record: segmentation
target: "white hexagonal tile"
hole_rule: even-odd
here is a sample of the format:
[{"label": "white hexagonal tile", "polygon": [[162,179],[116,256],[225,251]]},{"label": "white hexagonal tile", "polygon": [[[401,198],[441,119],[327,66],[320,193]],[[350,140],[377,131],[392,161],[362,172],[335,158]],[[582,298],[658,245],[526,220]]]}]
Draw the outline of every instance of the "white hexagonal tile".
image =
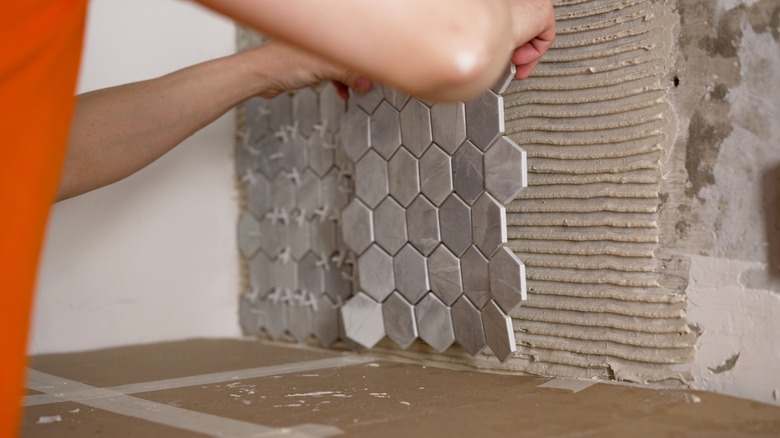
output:
[{"label": "white hexagonal tile", "polygon": [[438,352],[443,352],[455,341],[452,320],[449,308],[443,303],[433,294],[428,294],[415,305],[415,317],[420,338]]},{"label": "white hexagonal tile", "polygon": [[373,244],[362,254],[358,257],[359,286],[361,290],[369,295],[376,301],[381,302],[394,291],[395,286],[392,257],[383,250],[378,245]]},{"label": "white hexagonal tile", "polygon": [[437,103],[431,109],[432,133],[433,141],[437,144],[449,154],[452,155],[466,138],[465,109],[464,103],[460,102],[454,103]]},{"label": "white hexagonal tile", "polygon": [[419,160],[421,191],[434,204],[439,206],[453,190],[451,157],[434,143]]},{"label": "white hexagonal tile", "polygon": [[429,255],[441,241],[440,236],[438,213],[438,209],[423,196],[418,196],[406,210],[407,230],[410,243],[425,256]]},{"label": "white hexagonal tile", "polygon": [[430,108],[420,101],[413,97],[404,107],[401,112],[402,144],[416,157],[421,157],[432,141],[432,135],[430,117]]},{"label": "white hexagonal tile", "polygon": [[454,335],[456,340],[471,356],[475,356],[487,345],[485,338],[481,315],[480,311],[469,300],[466,296],[461,296],[452,306],[450,310],[452,318]]},{"label": "white hexagonal tile", "polygon": [[414,306],[405,299],[397,292],[395,292],[386,299],[382,305],[384,325],[387,336],[403,349],[408,348],[414,341],[418,335],[417,327],[414,315]]},{"label": "white hexagonal tile", "polygon": [[375,227],[375,241],[386,251],[392,255],[398,252],[407,241],[407,235],[405,211],[397,202],[390,197],[386,197],[377,207],[374,211],[373,215]]},{"label": "white hexagonal tile", "polygon": [[345,336],[350,340],[365,348],[371,348],[385,336],[385,331],[382,310],[382,305],[363,293],[358,293],[343,306],[340,311],[344,327]]},{"label": "white hexagonal tile", "polygon": [[490,256],[507,240],[506,215],[504,206],[487,193],[483,193],[475,203],[472,209],[472,233],[474,242],[483,254]]},{"label": "white hexagonal tile", "polygon": [[460,263],[459,259],[443,245],[439,245],[439,247],[428,257],[427,262],[431,290],[445,305],[450,306],[462,295],[463,291]]},{"label": "white hexagonal tile", "polygon": [[508,137],[504,136],[496,141],[485,154],[485,185],[487,190],[500,202],[507,204],[527,185],[526,160],[526,153]]},{"label": "white hexagonal tile", "polygon": [[403,206],[406,207],[411,203],[420,192],[420,187],[418,165],[418,161],[406,148],[400,148],[390,160],[388,165],[389,188],[391,196]]},{"label": "white hexagonal tile", "polygon": [[351,250],[358,254],[362,253],[374,240],[374,228],[371,210],[358,199],[353,199],[341,213],[341,235],[344,242]]},{"label": "white hexagonal tile", "polygon": [[389,192],[388,175],[388,163],[378,154],[371,149],[355,164],[355,184],[356,196],[372,209],[376,207]]},{"label": "white hexagonal tile", "polygon": [[483,155],[481,151],[469,141],[465,141],[454,154],[452,163],[453,171],[453,183],[454,191],[471,206],[483,192],[485,187]]},{"label": "white hexagonal tile", "polygon": [[497,252],[489,261],[490,285],[490,292],[493,299],[506,313],[509,313],[523,301],[526,299],[525,268],[523,264],[515,254],[508,248],[502,246]]},{"label": "white hexagonal tile", "polygon": [[504,133],[504,118],[503,99],[492,91],[488,90],[485,94],[469,101],[465,105],[465,112],[467,131],[467,135],[477,147],[484,151],[501,135]]},{"label": "white hexagonal tile", "polygon": [[471,212],[467,204],[455,194],[451,194],[444,202],[439,209],[439,218],[441,237],[442,241],[456,256],[460,256],[472,244],[472,235]]},{"label": "white hexagonal tile", "polygon": [[490,301],[482,311],[482,319],[486,342],[495,355],[502,363],[507,361],[516,350],[516,346],[511,318],[504,313],[494,301]]},{"label": "white hexagonal tile", "polygon": [[430,290],[430,286],[426,261],[425,257],[421,254],[411,245],[407,243],[393,258],[394,273],[396,288],[406,299],[412,303],[416,303]]},{"label": "white hexagonal tile", "polygon": [[372,148],[380,154],[385,160],[389,160],[401,145],[400,113],[387,102],[382,102],[371,117],[371,124],[370,131]]}]

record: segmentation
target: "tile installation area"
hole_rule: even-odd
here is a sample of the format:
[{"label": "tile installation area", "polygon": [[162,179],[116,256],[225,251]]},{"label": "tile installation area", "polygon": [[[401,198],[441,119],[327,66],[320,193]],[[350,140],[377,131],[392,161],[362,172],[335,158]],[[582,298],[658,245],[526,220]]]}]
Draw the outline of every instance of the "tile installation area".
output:
[{"label": "tile installation area", "polygon": [[31,359],[26,396],[23,436],[30,438],[100,436],[123,437],[186,437],[209,436],[253,437],[400,436],[480,436],[484,437],[535,436],[776,436],[780,433],[780,408],[702,391],[642,388],[591,381],[508,375],[405,361],[395,357],[369,353],[363,354],[247,340],[194,340],[144,346],[116,348],[90,352],[36,356]]}]

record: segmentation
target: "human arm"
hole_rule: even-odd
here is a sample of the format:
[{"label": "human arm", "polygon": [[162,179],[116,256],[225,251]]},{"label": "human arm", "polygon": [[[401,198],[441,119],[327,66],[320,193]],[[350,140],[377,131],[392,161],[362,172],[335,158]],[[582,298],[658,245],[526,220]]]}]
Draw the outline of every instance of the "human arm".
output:
[{"label": "human arm", "polygon": [[334,79],[365,91],[368,84],[357,76],[328,62],[282,44],[270,43],[262,47],[200,64],[154,79],[90,92],[79,96],[69,139],[68,150],[63,169],[57,200],[63,200],[118,181],[134,173],[154,161],[191,135],[217,118],[238,103],[252,96],[272,97],[281,92],[299,88],[327,79]]},{"label": "human arm", "polygon": [[541,36],[550,42],[554,36],[554,17],[550,0],[395,0],[389,1],[355,0],[324,1],[318,0],[197,0],[202,4],[258,30],[273,38],[283,40],[365,75],[379,82],[390,84],[417,96],[434,100],[459,100],[474,97],[492,84],[502,72],[514,51]]}]

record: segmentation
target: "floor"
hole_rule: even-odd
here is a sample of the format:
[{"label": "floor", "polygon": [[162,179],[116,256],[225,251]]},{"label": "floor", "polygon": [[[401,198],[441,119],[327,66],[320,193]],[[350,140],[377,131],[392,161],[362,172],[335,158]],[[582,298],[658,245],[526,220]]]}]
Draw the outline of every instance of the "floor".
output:
[{"label": "floor", "polygon": [[192,340],[179,342],[117,348],[89,352],[34,356],[30,361],[23,429],[23,437],[189,437],[212,436],[249,437],[317,437],[336,436],[407,437],[462,436],[498,437],[515,436],[699,436],[780,436],[780,408],[717,394],[683,390],[659,390],[585,381],[496,374],[431,366],[366,353],[356,354],[252,340]]}]

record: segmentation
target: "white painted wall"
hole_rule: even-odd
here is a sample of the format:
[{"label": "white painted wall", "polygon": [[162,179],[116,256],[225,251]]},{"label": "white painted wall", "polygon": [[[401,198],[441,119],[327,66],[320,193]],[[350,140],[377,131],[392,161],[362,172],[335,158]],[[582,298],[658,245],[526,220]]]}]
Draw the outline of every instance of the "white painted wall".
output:
[{"label": "white painted wall", "polygon": [[[238,268],[234,234],[237,211],[232,170],[232,147],[234,120],[230,113],[186,141],[174,151],[132,177],[111,186],[55,205],[39,276],[32,334],[29,349],[31,353],[60,352],[195,337],[240,336],[237,319]],[[188,2],[172,0],[91,0],[79,92],[158,76],[192,64],[234,52],[234,24]]]}]

